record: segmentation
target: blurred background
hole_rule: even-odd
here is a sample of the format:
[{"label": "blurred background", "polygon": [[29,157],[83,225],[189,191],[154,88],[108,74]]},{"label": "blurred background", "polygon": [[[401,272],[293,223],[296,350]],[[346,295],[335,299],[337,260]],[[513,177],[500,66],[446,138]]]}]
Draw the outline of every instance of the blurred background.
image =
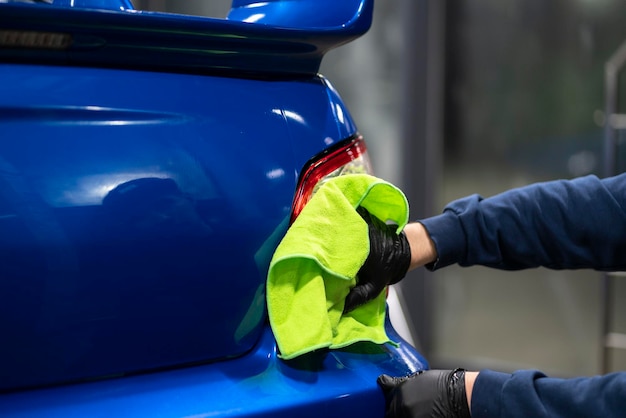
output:
[{"label": "blurred background", "polygon": [[[376,174],[400,186],[409,198],[413,219],[440,213],[447,202],[475,192],[487,196],[528,183],[607,172],[602,145],[610,130],[618,144],[624,143],[623,126],[608,130],[605,116],[609,98],[624,99],[626,88],[618,86],[609,91],[605,88],[605,67],[626,41],[626,0],[376,0],[373,27],[363,38],[328,53],[320,70],[340,92],[368,145]],[[559,271],[540,269],[509,273],[481,267],[462,268],[453,266],[436,272],[417,271],[398,285],[399,298],[410,317],[412,338],[434,367],[492,368],[506,372],[521,368],[537,368],[556,376],[589,375],[626,368],[626,313],[626,279],[608,278],[595,271]],[[231,0],[133,0],[137,9],[220,17],[227,16]],[[626,145],[618,147],[616,172],[626,170]]]}]

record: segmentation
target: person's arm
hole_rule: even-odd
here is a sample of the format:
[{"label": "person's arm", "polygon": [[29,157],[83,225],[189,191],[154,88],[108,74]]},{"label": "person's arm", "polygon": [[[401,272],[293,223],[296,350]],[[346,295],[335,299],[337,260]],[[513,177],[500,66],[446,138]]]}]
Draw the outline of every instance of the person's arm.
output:
[{"label": "person's arm", "polygon": [[[456,263],[462,266],[481,265],[504,269],[521,269],[541,266],[558,269],[594,268],[600,270],[626,270],[626,173],[618,176],[601,180],[594,176],[540,183],[515,189],[487,198],[474,195],[450,203],[441,215],[421,220],[435,249],[436,257],[425,263],[432,270]],[[418,239],[408,235],[416,231],[407,225],[407,237],[411,243]],[[425,242],[422,237],[422,243],[415,246],[415,251],[422,251]],[[412,255],[412,259],[419,259],[422,255]]]},{"label": "person's arm", "polygon": [[622,372],[600,376],[562,379],[546,377],[542,372],[527,370],[509,374],[486,370],[480,372],[473,386],[471,409],[472,418],[517,417],[543,416],[559,418],[596,417],[622,417],[626,408],[626,373]]},{"label": "person's arm", "polygon": [[465,374],[465,383],[466,397],[468,402],[468,406],[471,412],[472,403],[473,389],[475,382],[479,375],[479,372],[467,371]]},{"label": "person's arm", "polygon": [[411,255],[410,270],[432,263],[437,259],[437,251],[433,242],[423,224],[416,222],[406,225],[403,231],[405,234],[410,247]]},{"label": "person's arm", "polygon": [[452,418],[504,418],[547,417],[555,418],[622,417],[626,408],[626,372],[621,372],[600,376],[565,379],[549,378],[539,371],[525,370],[510,374],[484,370],[480,372],[464,372],[457,370],[429,370],[406,377],[395,378],[384,375],[378,379],[387,400],[387,417],[427,418],[434,416],[444,416]]},{"label": "person's arm", "polygon": [[626,173],[618,176],[601,180],[594,176],[540,183],[514,189],[486,199],[475,195],[450,203],[442,214],[406,225],[402,233],[398,235],[394,233],[395,226],[387,225],[366,213],[364,219],[369,224],[371,252],[358,274],[358,282],[348,295],[345,313],[375,297],[386,285],[395,283],[403,277],[408,270],[423,266],[433,270],[456,263],[462,266],[481,265],[510,270],[542,266],[558,269],[593,268],[600,270],[626,270],[626,194]]}]

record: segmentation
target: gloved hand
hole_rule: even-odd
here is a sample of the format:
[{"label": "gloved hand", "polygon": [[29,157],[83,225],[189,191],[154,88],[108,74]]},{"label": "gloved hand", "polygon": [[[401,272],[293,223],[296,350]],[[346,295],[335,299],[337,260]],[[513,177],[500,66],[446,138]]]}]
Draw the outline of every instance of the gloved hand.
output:
[{"label": "gloved hand", "polygon": [[368,224],[369,230],[370,251],[366,260],[357,275],[357,284],[346,297],[344,313],[348,312],[376,297],[387,285],[396,283],[406,275],[411,261],[411,252],[409,243],[404,233],[396,234],[397,225],[388,225],[369,213],[364,207],[358,207],[357,211]]},{"label": "gloved hand", "polygon": [[387,402],[387,409],[386,418],[471,418],[465,388],[465,372],[462,368],[454,370],[430,370],[399,378],[383,375],[379,376],[378,383],[382,388]]}]

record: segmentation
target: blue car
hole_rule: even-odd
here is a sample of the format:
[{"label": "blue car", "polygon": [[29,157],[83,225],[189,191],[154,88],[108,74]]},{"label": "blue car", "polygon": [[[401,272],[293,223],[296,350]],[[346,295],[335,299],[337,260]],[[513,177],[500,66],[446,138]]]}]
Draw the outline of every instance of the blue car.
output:
[{"label": "blue car", "polygon": [[322,178],[353,172],[370,172],[366,146],[338,93],[317,70],[325,53],[364,34],[371,24],[374,0],[234,0],[227,20],[133,10],[129,0],[0,0],[0,417],[382,417],[385,400],[375,381],[379,374],[403,375],[428,368],[425,359],[387,323],[387,332],[400,345],[357,344],[342,350],[320,351],[287,362],[279,358],[265,307],[265,282],[270,258],[283,235]]}]

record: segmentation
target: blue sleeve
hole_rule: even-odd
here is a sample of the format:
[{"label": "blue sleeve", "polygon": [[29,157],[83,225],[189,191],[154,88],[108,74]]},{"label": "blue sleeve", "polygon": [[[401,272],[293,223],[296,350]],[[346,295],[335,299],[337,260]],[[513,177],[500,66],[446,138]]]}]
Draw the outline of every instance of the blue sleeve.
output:
[{"label": "blue sleeve", "polygon": [[598,270],[626,270],[626,173],[617,176],[600,180],[595,176],[539,183],[511,190],[489,198],[474,195],[450,203],[440,215],[420,221],[428,231],[438,251],[438,261],[427,267],[434,270],[457,262],[461,266],[482,265],[501,269],[512,270],[542,266],[555,269],[592,268]]},{"label": "blue sleeve", "polygon": [[554,418],[601,417],[605,418],[623,417],[626,410],[626,372],[620,372],[601,376],[566,379],[549,378],[537,371],[521,371],[509,374],[485,370],[480,372],[473,388],[471,403],[471,418],[522,417],[547,417]]}]

